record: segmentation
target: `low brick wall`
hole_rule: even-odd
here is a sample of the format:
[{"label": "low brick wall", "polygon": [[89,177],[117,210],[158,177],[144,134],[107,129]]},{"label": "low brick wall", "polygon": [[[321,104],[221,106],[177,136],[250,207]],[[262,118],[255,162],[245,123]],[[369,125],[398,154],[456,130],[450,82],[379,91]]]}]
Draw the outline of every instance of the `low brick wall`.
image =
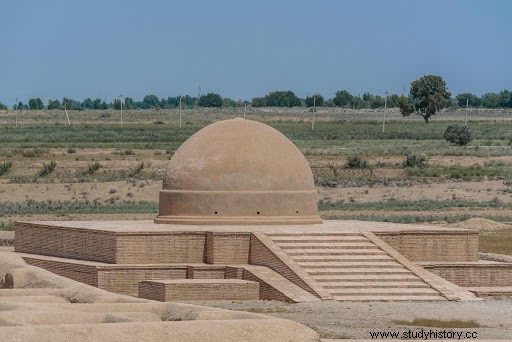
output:
[{"label": "low brick wall", "polygon": [[163,301],[208,300],[259,300],[259,285],[257,282],[234,279],[219,280],[205,279],[200,280],[194,279],[189,279],[185,280],[150,280],[139,282],[138,295],[141,298]]},{"label": "low brick wall", "polygon": [[459,262],[478,261],[478,232],[474,231],[425,231],[411,230],[409,231],[377,232],[373,233],[411,261]]},{"label": "low brick wall", "polygon": [[497,287],[512,286],[512,263],[491,264],[483,263],[468,263],[466,264],[421,264],[424,268],[462,287]]},{"label": "low brick wall", "polygon": [[88,285],[98,287],[98,277],[97,270],[95,266],[87,265],[76,263],[59,262],[59,261],[39,259],[37,258],[23,257],[24,261],[29,265],[39,267],[58,275],[84,283]]}]

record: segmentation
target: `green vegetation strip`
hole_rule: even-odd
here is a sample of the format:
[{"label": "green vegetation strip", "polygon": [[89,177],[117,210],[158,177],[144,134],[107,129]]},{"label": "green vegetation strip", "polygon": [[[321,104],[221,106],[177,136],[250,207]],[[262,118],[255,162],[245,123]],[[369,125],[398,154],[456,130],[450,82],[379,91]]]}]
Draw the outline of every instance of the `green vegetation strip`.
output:
[{"label": "green vegetation strip", "polygon": [[439,222],[443,221],[449,223],[454,223],[464,221],[473,218],[485,218],[490,220],[506,222],[512,222],[512,216],[500,215],[463,214],[445,215],[446,214],[438,215],[388,215],[390,216],[379,214],[347,214],[345,215],[321,215],[324,219],[335,220],[358,220],[362,221],[385,222],[408,224],[414,223],[435,222]]},{"label": "green vegetation strip", "polygon": [[505,203],[496,198],[489,201],[472,202],[470,201],[458,201],[454,200],[450,201],[430,200],[408,201],[399,201],[395,200],[384,202],[374,202],[360,203],[339,201],[335,202],[331,202],[319,201],[319,211],[333,210],[346,211],[371,210],[388,210],[411,211],[426,211],[440,209],[455,208],[453,207],[462,208],[512,208],[512,202],[508,203]]},{"label": "green vegetation strip", "polygon": [[412,321],[398,320],[393,320],[393,323],[401,325],[414,326],[428,327],[447,328],[474,328],[483,327],[479,323],[473,320],[466,321],[460,320],[447,320],[431,319],[417,318]]},{"label": "green vegetation strip", "polygon": [[126,213],[158,213],[158,203],[147,202],[143,201],[138,202],[132,201],[125,201],[121,202],[104,204],[97,201],[90,202],[90,201],[81,202],[77,201],[39,201],[29,200],[22,203],[2,202],[0,206],[0,216],[15,215],[48,214],[103,214]]}]

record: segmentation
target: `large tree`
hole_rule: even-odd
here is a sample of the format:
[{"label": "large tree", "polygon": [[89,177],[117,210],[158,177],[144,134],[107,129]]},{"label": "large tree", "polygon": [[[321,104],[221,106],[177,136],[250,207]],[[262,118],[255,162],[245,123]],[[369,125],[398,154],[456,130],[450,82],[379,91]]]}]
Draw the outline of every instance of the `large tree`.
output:
[{"label": "large tree", "polygon": [[265,96],[266,105],[270,107],[296,107],[301,106],[301,101],[293,92],[288,90],[289,91],[274,91]]},{"label": "large tree", "polygon": [[337,91],[334,98],[333,99],[334,105],[338,107],[345,107],[350,106],[353,100],[353,97],[348,91],[344,90],[340,90],[342,91]]},{"label": "large tree", "polygon": [[312,106],[322,107],[324,104],[324,98],[323,96],[319,94],[317,94],[310,96],[306,97],[305,102],[306,107],[314,107]]},{"label": "large tree", "polygon": [[205,95],[204,95],[199,98],[198,105],[201,107],[222,107],[223,105],[223,100],[221,96],[221,95],[214,93],[209,93]]},{"label": "large tree", "polygon": [[400,109],[402,116],[408,116],[414,113],[417,115],[422,116],[426,123],[428,123],[430,118],[439,111],[444,108],[447,99],[449,99],[451,95],[447,88],[446,83],[440,76],[432,75],[426,75],[416,80],[411,83],[410,94],[409,99],[403,96],[399,99],[397,104]]},{"label": "large tree", "polygon": [[36,110],[43,109],[44,107],[42,100],[39,98],[32,98],[30,99],[29,100],[29,109],[32,110]]}]

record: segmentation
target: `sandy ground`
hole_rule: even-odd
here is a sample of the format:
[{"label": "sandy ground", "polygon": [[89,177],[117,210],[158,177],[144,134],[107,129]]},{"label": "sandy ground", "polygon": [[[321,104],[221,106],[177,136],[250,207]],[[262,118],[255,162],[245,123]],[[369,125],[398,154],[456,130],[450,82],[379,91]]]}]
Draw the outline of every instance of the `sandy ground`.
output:
[{"label": "sandy ground", "polygon": [[[512,340],[512,301],[508,300],[498,301],[462,302],[376,302],[360,303],[338,302],[318,302],[291,304],[270,301],[248,302],[231,302],[226,301],[208,302],[196,302],[199,304],[235,310],[246,310],[296,321],[314,329],[324,338],[332,338],[345,339],[349,338],[370,339],[369,331],[393,331],[404,332],[408,330],[417,331],[423,328],[397,324],[392,321],[399,320],[411,321],[415,318],[432,319],[474,321],[483,326],[479,328],[449,328],[455,331],[474,331],[478,332],[478,338]],[[422,327],[426,329],[448,329],[446,328],[430,328]]]}]

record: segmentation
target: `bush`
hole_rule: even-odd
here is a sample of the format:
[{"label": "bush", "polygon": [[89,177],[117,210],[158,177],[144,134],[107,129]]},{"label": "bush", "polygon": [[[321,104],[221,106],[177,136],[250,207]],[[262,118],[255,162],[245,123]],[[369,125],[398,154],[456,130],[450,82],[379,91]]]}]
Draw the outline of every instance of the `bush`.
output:
[{"label": "bush", "polygon": [[461,146],[467,145],[472,139],[471,132],[468,125],[455,123],[449,125],[442,136],[449,142]]},{"label": "bush", "polygon": [[51,163],[43,163],[43,166],[38,175],[41,177],[44,177],[52,173],[56,167],[57,165],[58,164],[54,161],[49,162]]},{"label": "bush", "polygon": [[357,155],[353,156],[348,156],[347,161],[346,165],[345,163],[345,168],[361,169],[365,169],[369,168],[369,164],[368,161],[362,158]]},{"label": "bush", "polygon": [[402,164],[404,168],[411,167],[416,167],[423,168],[428,166],[427,163],[427,157],[424,155],[408,154]]},{"label": "bush", "polygon": [[11,161],[5,161],[1,164],[0,165],[0,176],[1,176],[7,173],[11,168],[13,164],[13,162]]},{"label": "bush", "polygon": [[76,153],[76,149],[74,148],[68,148],[67,152],[68,154],[72,154]]},{"label": "bush", "polygon": [[84,176],[88,175],[92,175],[97,171],[98,171],[101,166],[102,165],[98,162],[96,162],[88,166],[87,170],[84,172]]}]

